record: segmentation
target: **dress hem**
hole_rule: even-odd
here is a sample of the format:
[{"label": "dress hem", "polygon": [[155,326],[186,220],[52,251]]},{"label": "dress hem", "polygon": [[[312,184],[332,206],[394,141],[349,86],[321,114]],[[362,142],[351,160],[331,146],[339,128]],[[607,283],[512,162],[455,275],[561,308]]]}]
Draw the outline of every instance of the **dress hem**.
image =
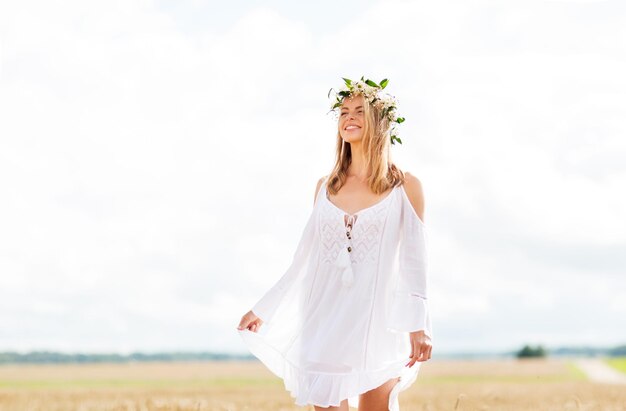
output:
[{"label": "dress hem", "polygon": [[[400,392],[408,388],[416,379],[421,364],[416,363],[410,368],[404,365],[411,359],[407,358],[375,370],[361,371],[346,373],[328,373],[303,370],[298,366],[289,361],[283,354],[264,339],[262,334],[245,329],[238,332],[252,353],[267,366],[270,371],[283,380],[285,388],[298,406],[314,405],[320,407],[340,406],[341,401],[348,399],[349,407],[357,408],[359,395],[376,388],[393,378],[401,377],[389,394],[389,411],[399,411],[398,397]],[[326,385],[330,395],[338,400],[329,398],[325,400],[314,399],[310,398],[309,393],[318,391],[310,388],[314,384]],[[346,380],[346,376],[352,377]]]}]

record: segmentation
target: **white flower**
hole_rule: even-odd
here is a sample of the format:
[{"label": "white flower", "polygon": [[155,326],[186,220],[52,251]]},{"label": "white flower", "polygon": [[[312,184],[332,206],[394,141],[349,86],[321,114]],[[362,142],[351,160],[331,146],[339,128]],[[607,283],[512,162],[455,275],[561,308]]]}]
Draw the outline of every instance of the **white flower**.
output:
[{"label": "white flower", "polygon": [[339,117],[338,103],[342,103],[343,97],[338,94],[343,91],[350,98],[360,94],[373,106],[379,110],[385,111],[387,120],[391,123],[390,131],[390,135],[397,136],[396,129],[398,116],[396,112],[398,101],[395,97],[385,92],[381,88],[368,85],[365,81],[355,80],[349,84],[345,84],[338,92],[333,89],[335,97],[331,106],[331,109],[334,113],[337,120]]}]

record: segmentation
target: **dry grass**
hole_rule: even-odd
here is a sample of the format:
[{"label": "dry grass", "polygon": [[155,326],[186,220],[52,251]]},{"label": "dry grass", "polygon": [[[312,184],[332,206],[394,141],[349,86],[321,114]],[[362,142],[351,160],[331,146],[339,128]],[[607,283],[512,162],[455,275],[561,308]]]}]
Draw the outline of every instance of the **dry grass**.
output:
[{"label": "dry grass", "polygon": [[[0,410],[176,410],[180,411],[195,410],[227,411],[252,410],[268,411],[291,410],[313,410],[313,407],[297,407],[281,381],[259,363],[253,362],[148,363],[126,364],[45,365],[0,366]],[[417,380],[410,389],[400,394],[401,411],[422,410],[520,410],[626,410],[626,387],[590,383],[565,360],[515,360],[465,361],[433,359],[423,365]]]}]

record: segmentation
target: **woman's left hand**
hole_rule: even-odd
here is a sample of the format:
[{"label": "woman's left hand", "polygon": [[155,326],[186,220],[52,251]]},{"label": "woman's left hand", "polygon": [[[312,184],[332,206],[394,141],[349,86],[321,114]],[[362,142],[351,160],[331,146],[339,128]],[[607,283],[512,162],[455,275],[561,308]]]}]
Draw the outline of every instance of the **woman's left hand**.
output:
[{"label": "woman's left hand", "polygon": [[426,361],[431,358],[431,354],[432,348],[431,340],[429,336],[425,334],[424,330],[420,330],[409,333],[411,345],[412,348],[410,357],[411,359],[405,366],[411,367],[418,361],[422,362]]}]

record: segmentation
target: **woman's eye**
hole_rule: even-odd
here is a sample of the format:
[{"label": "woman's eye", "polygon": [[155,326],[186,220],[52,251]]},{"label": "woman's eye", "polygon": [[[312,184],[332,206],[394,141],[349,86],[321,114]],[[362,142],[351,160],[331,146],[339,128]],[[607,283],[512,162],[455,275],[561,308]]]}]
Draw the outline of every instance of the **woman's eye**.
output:
[{"label": "woman's eye", "polygon": [[[363,110],[360,110],[356,112],[359,114],[362,114],[363,112]],[[348,114],[347,112],[343,112],[345,113],[341,113],[341,116]]]}]

